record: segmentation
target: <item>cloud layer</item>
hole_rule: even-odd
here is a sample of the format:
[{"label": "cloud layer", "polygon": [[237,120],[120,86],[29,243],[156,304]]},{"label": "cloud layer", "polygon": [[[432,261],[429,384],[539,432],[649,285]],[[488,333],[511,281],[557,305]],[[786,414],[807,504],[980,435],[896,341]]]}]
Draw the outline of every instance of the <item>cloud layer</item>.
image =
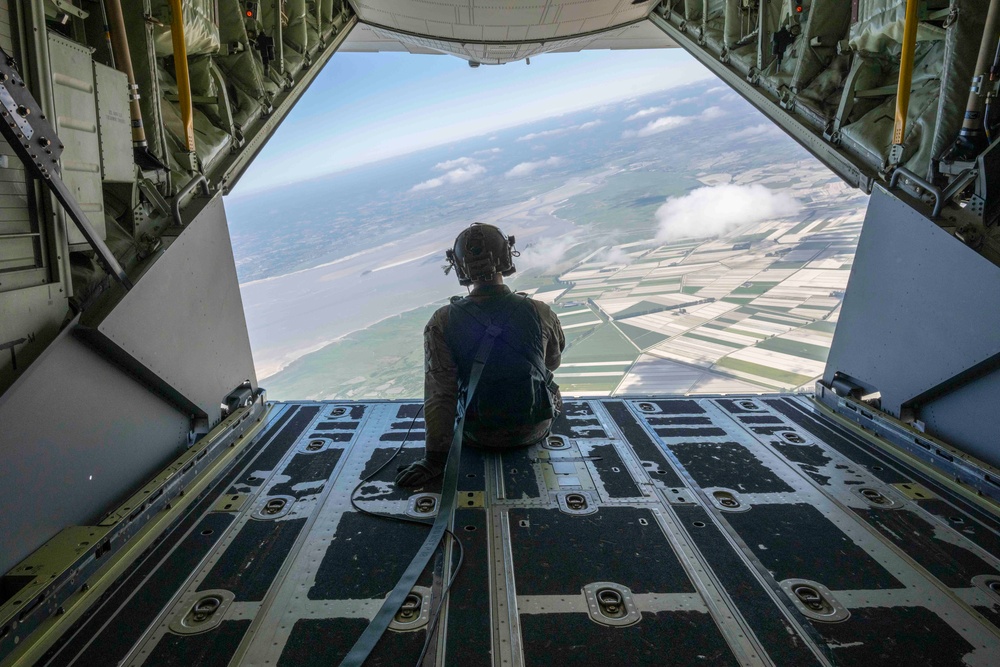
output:
[{"label": "cloud layer", "polygon": [[445,171],[442,175],[417,184],[411,188],[409,192],[417,192],[437,188],[447,184],[458,184],[470,181],[486,172],[486,168],[479,164],[474,158],[466,157],[461,157],[455,159],[442,162],[435,165],[434,169]]},{"label": "cloud layer", "polygon": [[[677,128],[697,120],[713,120],[725,115],[725,111],[716,105],[705,109],[700,113],[693,116],[665,116],[652,121],[639,130],[635,131],[626,131],[622,133],[622,138],[646,137]],[[653,115],[667,109],[672,105],[664,107],[653,107],[641,110],[625,119],[627,121]]]},{"label": "cloud layer", "polygon": [[602,124],[602,120],[595,120],[582,123],[582,124],[553,129],[524,135],[517,138],[517,141],[529,141],[546,137],[559,135],[574,131],[587,130],[598,126]]},{"label": "cloud layer", "polygon": [[641,129],[637,131],[627,131],[622,134],[623,138],[640,137],[646,137],[680,127],[691,122],[692,117],[676,116],[665,116],[649,123]]},{"label": "cloud layer", "polygon": [[642,109],[632,114],[625,119],[626,122],[640,119],[667,111],[675,105],[671,104],[664,106],[659,106]]},{"label": "cloud layer", "polygon": [[754,138],[769,135],[780,135],[781,132],[776,125],[770,124],[758,124],[733,133],[726,136],[729,140]]},{"label": "cloud layer", "polygon": [[576,234],[571,233],[557,238],[540,240],[536,243],[520,251],[521,255],[516,262],[517,268],[522,271],[537,268],[542,268],[548,271],[553,270],[566,260],[567,253],[578,244],[579,240]]},{"label": "cloud layer", "polygon": [[460,157],[455,159],[449,160],[439,163],[434,166],[434,169],[443,170],[449,170],[461,167],[467,167],[476,164],[476,159],[469,157]]},{"label": "cloud layer", "polygon": [[536,171],[541,168],[559,166],[565,161],[559,157],[552,157],[543,160],[523,162],[517,165],[504,174],[509,178],[514,178],[526,176]]},{"label": "cloud layer", "polygon": [[669,199],[655,213],[659,226],[657,239],[661,241],[671,241],[682,238],[703,238],[721,234],[741,225],[794,215],[801,211],[801,204],[787,193],[772,190],[762,185],[738,185],[727,184],[711,187],[704,187],[696,189],[684,196]]}]

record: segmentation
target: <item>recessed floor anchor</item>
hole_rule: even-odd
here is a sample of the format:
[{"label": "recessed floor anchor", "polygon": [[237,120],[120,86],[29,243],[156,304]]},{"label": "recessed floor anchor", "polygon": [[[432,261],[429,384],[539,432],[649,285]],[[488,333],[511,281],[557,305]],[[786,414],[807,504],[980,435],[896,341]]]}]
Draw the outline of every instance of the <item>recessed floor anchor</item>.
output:
[{"label": "recessed floor anchor", "polygon": [[747,511],[752,508],[749,504],[743,501],[735,490],[720,487],[704,489],[708,495],[711,502],[719,509],[726,512],[742,512]]},{"label": "recessed floor anchor", "polygon": [[332,442],[329,438],[321,438],[311,438],[299,445],[299,451],[308,454],[321,452],[329,448],[329,447]]},{"label": "recessed floor anchor", "polygon": [[409,499],[406,512],[407,515],[416,518],[432,518],[436,516],[441,495],[433,493],[421,493],[413,496]]},{"label": "recessed floor anchor", "polygon": [[598,507],[597,502],[590,492],[584,491],[571,491],[569,492],[562,492],[557,495],[557,499],[560,510],[567,514],[578,515],[586,515],[598,512]]},{"label": "recessed floor anchor", "polygon": [[660,411],[658,406],[651,402],[639,402],[636,404],[639,410],[645,413],[656,413]]},{"label": "recessed floor anchor", "polygon": [[348,412],[348,408],[344,406],[336,406],[332,408],[329,416],[332,418],[336,418],[345,416]]},{"label": "recessed floor anchor", "polygon": [[282,495],[283,496],[270,496],[266,497],[256,511],[252,514],[252,518],[260,520],[273,520],[281,518],[288,514],[295,501],[295,497]]},{"label": "recessed floor anchor", "polygon": [[992,600],[994,604],[1000,605],[1000,577],[993,575],[978,575],[972,578],[973,585],[980,589],[984,593]]},{"label": "recessed floor anchor", "polygon": [[543,449],[558,450],[568,449],[570,447],[568,439],[564,436],[552,434],[550,435],[543,441],[542,445]]},{"label": "recessed floor anchor", "polygon": [[177,605],[177,614],[174,619],[168,626],[171,631],[178,634],[197,634],[209,631],[217,627],[222,621],[229,606],[233,603],[235,596],[231,591],[218,589],[201,591],[184,598]]},{"label": "recessed floor anchor", "polygon": [[600,624],[615,627],[621,627],[631,625],[641,620],[641,615],[636,606],[632,592],[629,588],[612,582],[595,582],[584,586],[583,591],[591,619]]},{"label": "recessed floor anchor", "polygon": [[882,509],[899,508],[900,504],[888,495],[877,489],[869,487],[856,487],[851,490],[867,504],[872,507]]},{"label": "recessed floor anchor", "polygon": [[431,594],[430,589],[422,586],[415,586],[407,596],[389,625],[389,629],[401,632],[417,630],[425,627],[428,623],[430,615],[430,600]]},{"label": "recessed floor anchor", "polygon": [[785,442],[798,445],[802,444],[806,444],[806,439],[798,433],[794,431],[783,431],[778,433],[778,434]]},{"label": "recessed floor anchor", "polygon": [[788,579],[779,583],[781,587],[800,611],[809,618],[816,621],[831,623],[841,622],[850,617],[850,613],[831,593],[828,588],[817,582],[803,579]]}]

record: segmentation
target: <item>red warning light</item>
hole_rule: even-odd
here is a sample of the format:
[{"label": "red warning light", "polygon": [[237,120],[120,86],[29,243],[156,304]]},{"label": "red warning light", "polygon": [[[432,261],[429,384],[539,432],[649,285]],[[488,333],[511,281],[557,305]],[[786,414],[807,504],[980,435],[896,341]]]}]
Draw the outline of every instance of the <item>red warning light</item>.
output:
[{"label": "red warning light", "polygon": [[797,5],[796,7],[796,11],[797,13],[801,13],[803,12],[803,8],[801,5]]},{"label": "red warning light", "polygon": [[246,16],[249,18],[253,18],[253,14],[252,10],[247,10],[246,12]]}]

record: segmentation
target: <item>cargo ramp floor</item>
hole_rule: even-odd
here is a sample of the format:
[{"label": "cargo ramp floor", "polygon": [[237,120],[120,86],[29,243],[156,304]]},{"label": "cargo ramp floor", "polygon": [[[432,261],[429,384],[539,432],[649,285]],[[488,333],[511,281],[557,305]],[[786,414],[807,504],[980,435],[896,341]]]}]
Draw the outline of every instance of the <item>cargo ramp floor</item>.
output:
[{"label": "cargo ramp floor", "polygon": [[[458,558],[453,544],[433,558],[412,595],[365,665],[415,665],[424,644],[429,620],[441,609],[425,664],[470,667],[657,665],[1000,665],[1000,524],[988,508],[872,443],[863,434],[826,414],[805,396],[571,400],[547,443],[502,454],[463,451],[453,529],[465,558],[444,604],[440,592]],[[103,598],[50,649],[39,665],[271,666],[339,665],[425,539],[427,527],[368,516],[352,508],[351,495],[360,482],[404,445],[395,460],[356,491],[357,504],[366,511],[430,519],[436,512],[438,486],[403,491],[390,483],[397,470],[422,455],[423,429],[419,402],[276,403],[245,456],[104,594]]]}]

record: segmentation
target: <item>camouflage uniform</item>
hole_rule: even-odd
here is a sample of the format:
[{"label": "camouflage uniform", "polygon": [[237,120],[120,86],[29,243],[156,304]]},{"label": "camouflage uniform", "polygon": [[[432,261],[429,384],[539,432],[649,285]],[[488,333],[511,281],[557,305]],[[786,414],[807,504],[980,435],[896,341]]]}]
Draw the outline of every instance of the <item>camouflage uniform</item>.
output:
[{"label": "camouflage uniform", "polygon": [[[426,450],[428,454],[446,454],[453,440],[459,387],[456,363],[445,336],[449,318],[450,305],[436,311],[424,329],[425,360],[424,413],[426,428]],[[542,330],[545,365],[551,372],[559,367],[562,352],[565,347],[565,338],[558,318],[548,305],[528,298],[538,313]],[[516,429],[473,436],[467,427],[465,432],[466,442],[475,446],[490,448],[533,443],[542,438],[550,427],[551,419],[525,429]],[[488,300],[491,296],[510,294],[510,289],[504,285],[485,285],[474,288],[469,297],[475,302]],[[557,396],[557,408],[561,410],[561,398]]]}]

